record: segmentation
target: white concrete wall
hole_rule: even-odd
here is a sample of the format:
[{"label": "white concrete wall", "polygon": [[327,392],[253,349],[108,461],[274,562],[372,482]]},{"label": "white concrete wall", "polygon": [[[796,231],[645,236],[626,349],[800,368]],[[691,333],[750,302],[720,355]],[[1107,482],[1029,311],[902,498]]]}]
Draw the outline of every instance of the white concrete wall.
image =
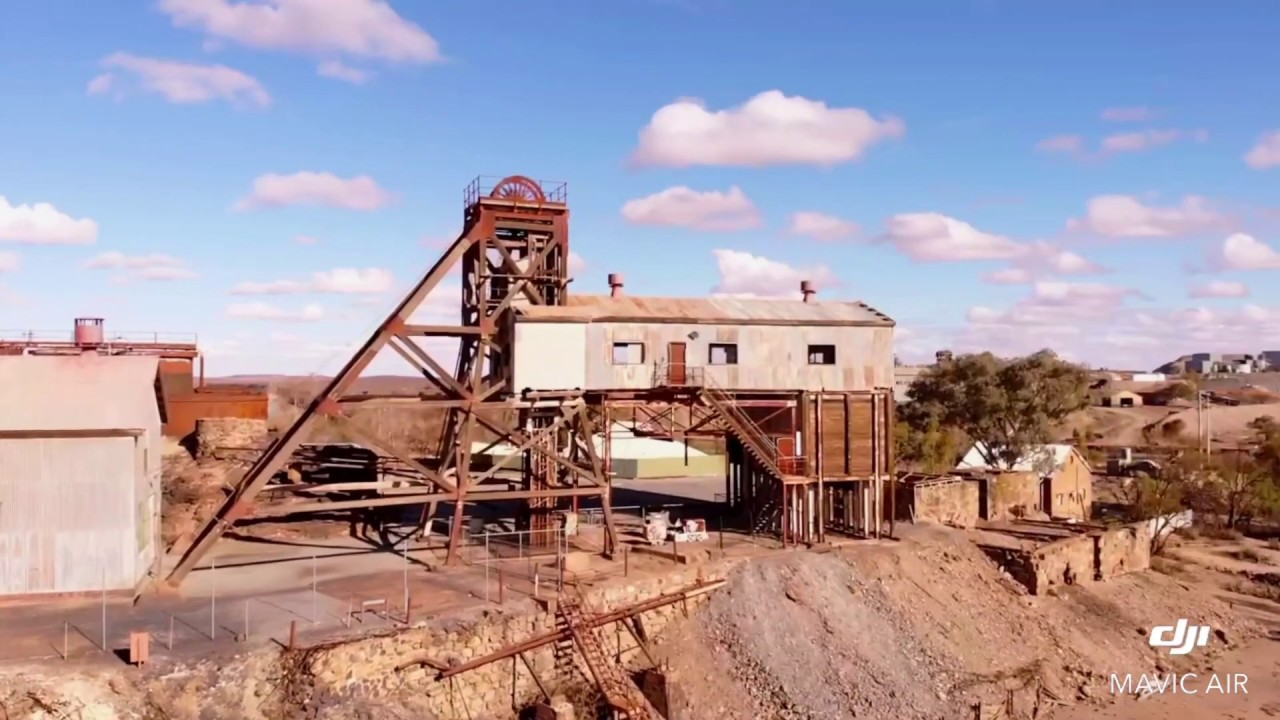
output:
[{"label": "white concrete wall", "polygon": [[[687,366],[702,369],[719,387],[744,390],[860,390],[894,386],[893,327],[830,327],[648,323],[545,323],[523,322],[516,325],[515,372],[517,390],[525,388],[639,389],[653,387],[655,371],[667,363],[669,342],[684,342]],[[614,342],[642,342],[645,347],[644,363],[635,365],[613,365]],[[709,365],[710,344],[737,343],[738,365]],[[836,365],[809,365],[808,345],[835,345]]]},{"label": "white concrete wall", "polygon": [[587,388],[586,371],[586,345],[587,325],[583,323],[517,323],[515,327],[515,348],[513,360],[513,391],[519,392],[525,389],[545,390]]}]

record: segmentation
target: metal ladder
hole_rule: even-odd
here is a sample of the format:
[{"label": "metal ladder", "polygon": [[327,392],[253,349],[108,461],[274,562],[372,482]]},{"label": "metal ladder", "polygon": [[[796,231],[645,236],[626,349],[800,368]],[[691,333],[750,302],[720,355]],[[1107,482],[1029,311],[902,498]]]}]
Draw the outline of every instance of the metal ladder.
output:
[{"label": "metal ladder", "polygon": [[651,705],[640,690],[626,675],[622,667],[608,656],[597,628],[592,625],[583,606],[585,600],[565,592],[559,598],[557,611],[567,626],[593,678],[600,688],[609,706],[629,720],[663,720],[661,716]]}]

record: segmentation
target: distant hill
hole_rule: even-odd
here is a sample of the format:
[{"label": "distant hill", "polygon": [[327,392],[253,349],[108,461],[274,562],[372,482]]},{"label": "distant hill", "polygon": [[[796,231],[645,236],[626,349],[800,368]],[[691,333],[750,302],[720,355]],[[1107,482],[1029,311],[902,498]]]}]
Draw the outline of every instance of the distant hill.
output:
[{"label": "distant hill", "polygon": [[[244,374],[204,379],[207,385],[265,385],[272,391],[284,386],[313,388],[318,391],[333,378],[326,376],[317,375],[299,376],[278,374]],[[386,375],[376,375],[358,378],[350,390],[350,394],[392,394],[415,393],[434,387],[431,383],[422,378],[408,376]]]}]

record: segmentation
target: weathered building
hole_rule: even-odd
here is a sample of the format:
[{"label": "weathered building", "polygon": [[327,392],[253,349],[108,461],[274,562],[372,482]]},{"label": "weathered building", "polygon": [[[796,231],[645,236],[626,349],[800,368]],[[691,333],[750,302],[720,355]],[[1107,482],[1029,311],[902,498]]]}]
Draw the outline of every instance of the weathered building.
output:
[{"label": "weathered building", "polygon": [[586,390],[648,389],[668,382],[674,386],[687,383],[691,374],[699,374],[713,385],[732,390],[870,390],[894,386],[893,320],[861,302],[718,298],[674,298],[572,295],[564,306],[520,306],[515,321],[513,389],[580,388]]},{"label": "weathered building", "polygon": [[1091,516],[1093,497],[1093,474],[1088,462],[1071,444],[1048,444],[1030,450],[1009,468],[992,468],[986,458],[987,454],[977,445],[970,449],[957,466],[957,470],[985,470],[990,471],[1005,470],[1015,473],[1030,473],[1039,478],[1040,499],[1036,509],[1052,517],[1087,519]]},{"label": "weathered building", "polygon": [[158,362],[157,357],[82,355],[64,356],[0,356],[0,596],[135,590],[156,564],[158,552],[162,436],[156,393]]}]

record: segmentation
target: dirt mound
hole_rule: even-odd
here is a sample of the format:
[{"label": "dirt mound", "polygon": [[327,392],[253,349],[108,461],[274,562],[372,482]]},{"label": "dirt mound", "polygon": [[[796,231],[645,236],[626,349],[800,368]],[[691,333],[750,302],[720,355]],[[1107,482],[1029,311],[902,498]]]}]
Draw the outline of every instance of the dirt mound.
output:
[{"label": "dirt mound", "polygon": [[[861,546],[833,553],[800,553],[743,565],[703,612],[672,632],[661,651],[671,666],[678,717],[927,720],[970,716],[974,702],[1003,703],[1012,690],[1019,711],[1107,695],[1109,674],[1153,672],[1157,667],[1182,668],[1212,660],[1225,646],[1253,634],[1252,626],[1231,616],[1226,606],[1203,591],[1154,572],[1127,576],[1105,583],[1077,586],[1056,597],[1031,597],[958,534],[939,529],[892,546]],[[1187,616],[1223,632],[1209,650],[1190,660],[1158,656],[1146,643],[1150,625],[1170,623]]]},{"label": "dirt mound", "polygon": [[197,462],[188,453],[166,455],[163,459],[162,480],[162,521],[161,536],[164,547],[171,548],[178,544],[185,544],[204,521],[212,515],[227,494],[227,490],[238,478],[243,469],[235,464],[209,460]]}]

